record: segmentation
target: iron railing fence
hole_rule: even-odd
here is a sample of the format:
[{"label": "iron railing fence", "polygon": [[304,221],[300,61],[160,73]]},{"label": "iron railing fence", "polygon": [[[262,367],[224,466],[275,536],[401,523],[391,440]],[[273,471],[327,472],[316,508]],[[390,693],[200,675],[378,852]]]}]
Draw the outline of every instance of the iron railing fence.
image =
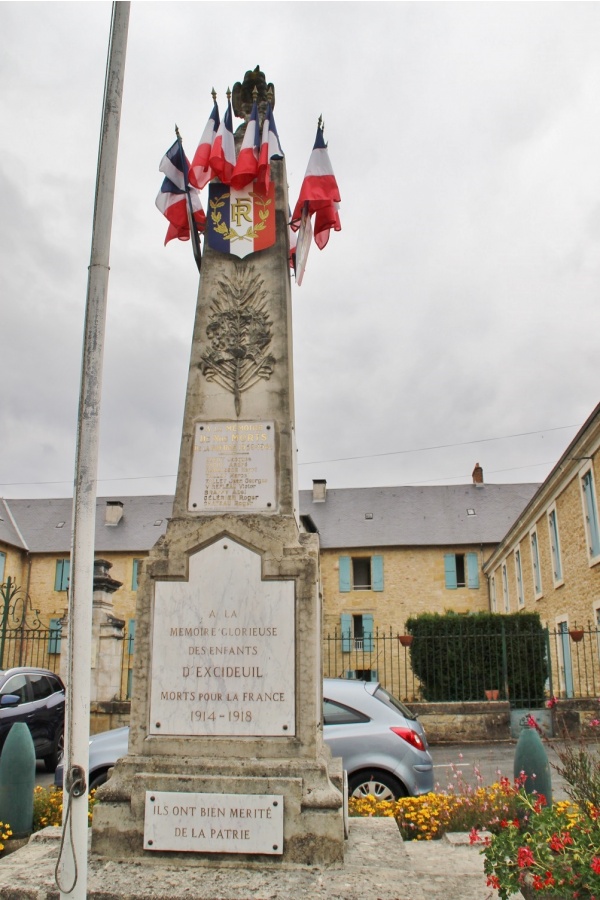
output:
[{"label": "iron railing fence", "polygon": [[407,701],[433,701],[444,702],[494,699],[509,700],[513,708],[538,707],[551,697],[562,699],[599,697],[600,693],[600,628],[590,623],[587,627],[567,630],[560,627],[554,630],[545,629],[518,633],[470,633],[467,625],[461,636],[437,635],[412,637],[381,629],[355,639],[348,634],[337,631],[323,638],[323,667],[325,676],[376,680],[396,696]]},{"label": "iron railing fence", "polygon": [[[492,699],[508,699],[514,708],[539,706],[549,698],[595,698],[600,696],[600,627],[590,623],[586,627],[546,629],[534,634],[462,634],[459,639],[445,635],[410,638],[382,628],[355,639],[336,630],[323,638],[323,669],[325,677],[342,677],[380,681],[393,695],[410,702],[436,700],[443,702]],[[35,666],[60,672],[61,625],[50,628],[21,627],[0,630],[0,670],[18,666]],[[131,700],[134,651],[134,637],[132,633],[123,637],[119,700]]]},{"label": "iron railing fence", "polygon": [[11,629],[5,628],[0,629],[0,669],[4,670],[15,667],[24,666],[36,667],[49,669],[58,674],[60,667],[61,637],[61,624],[47,629],[23,626]]}]

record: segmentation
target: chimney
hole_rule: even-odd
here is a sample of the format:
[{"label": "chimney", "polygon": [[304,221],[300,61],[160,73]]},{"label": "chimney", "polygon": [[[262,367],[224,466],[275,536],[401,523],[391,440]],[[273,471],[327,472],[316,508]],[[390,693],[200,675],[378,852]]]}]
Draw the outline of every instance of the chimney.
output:
[{"label": "chimney", "polygon": [[327,484],[326,479],[313,479],[313,502],[325,502],[326,500]]},{"label": "chimney", "polygon": [[478,461],[473,471],[472,476],[473,484],[478,487],[484,487],[484,481],[483,470]]},{"label": "chimney", "polygon": [[106,502],[105,517],[105,525],[110,526],[114,526],[118,525],[122,518],[123,514],[123,507],[124,505],[122,501],[109,501]]}]

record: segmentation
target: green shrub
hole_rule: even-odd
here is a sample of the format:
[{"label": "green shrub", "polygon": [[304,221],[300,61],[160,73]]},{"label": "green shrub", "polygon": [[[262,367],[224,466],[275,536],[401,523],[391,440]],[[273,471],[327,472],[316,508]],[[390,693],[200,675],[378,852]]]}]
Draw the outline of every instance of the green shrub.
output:
[{"label": "green shrub", "polygon": [[414,637],[409,651],[413,671],[421,683],[423,699],[433,702],[472,701],[485,700],[485,690],[499,689],[501,699],[528,706],[542,706],[544,701],[544,688],[548,672],[546,653],[547,641],[538,613],[521,613],[510,615],[480,613],[464,616],[453,613],[421,615],[407,619],[405,630]]}]

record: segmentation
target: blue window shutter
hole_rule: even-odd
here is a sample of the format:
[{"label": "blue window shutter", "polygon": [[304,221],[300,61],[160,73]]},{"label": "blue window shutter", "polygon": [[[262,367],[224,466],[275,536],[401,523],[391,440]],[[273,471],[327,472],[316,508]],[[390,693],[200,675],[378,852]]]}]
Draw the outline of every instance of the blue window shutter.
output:
[{"label": "blue window shutter", "polygon": [[339,559],[339,588],[340,592],[350,592],[351,588],[351,558],[348,556],[341,556]]},{"label": "blue window shutter", "polygon": [[127,637],[128,644],[127,651],[129,655],[133,655],[134,649],[135,630],[136,620],[131,618],[128,623],[128,639]]},{"label": "blue window shutter", "polygon": [[56,560],[55,591],[64,591],[68,590],[70,570],[70,559]]},{"label": "blue window shutter", "polygon": [[5,566],[6,560],[6,553],[0,551],[0,584],[4,582]]},{"label": "blue window shutter", "polygon": [[345,674],[345,678],[349,680],[351,680],[355,679],[355,671],[353,670],[346,670]]},{"label": "blue window shutter", "polygon": [[343,613],[341,615],[342,652],[350,652],[352,644],[351,638],[352,630],[352,618],[351,614]]},{"label": "blue window shutter", "polygon": [[383,556],[379,555],[374,555],[371,560],[371,566],[372,588],[373,591],[383,591],[384,587],[383,562]]},{"label": "blue window shutter", "polygon": [[60,618],[51,618],[49,625],[48,654],[60,654],[61,650],[61,630],[62,626]]},{"label": "blue window shutter", "polygon": [[374,643],[373,638],[374,623],[372,614],[362,614],[363,634],[363,651],[368,652],[372,652]]},{"label": "blue window shutter", "polygon": [[597,556],[600,552],[600,537],[598,523],[598,517],[595,498],[593,490],[593,486],[591,472],[587,472],[583,479],[583,486],[588,524],[588,530],[590,542],[590,556]]},{"label": "blue window shutter", "polygon": [[479,588],[479,577],[478,554],[474,552],[470,552],[466,554],[467,566],[467,584],[468,588],[476,589]]},{"label": "blue window shutter", "polygon": [[137,591],[138,587],[138,567],[140,560],[138,559],[133,559],[132,572],[132,590]]},{"label": "blue window shutter", "polygon": [[370,681],[373,682],[377,682],[378,680],[378,673],[376,669],[372,669],[370,672]]},{"label": "blue window shutter", "polygon": [[445,582],[445,587],[448,589],[457,589],[457,578],[455,554],[444,554]]}]

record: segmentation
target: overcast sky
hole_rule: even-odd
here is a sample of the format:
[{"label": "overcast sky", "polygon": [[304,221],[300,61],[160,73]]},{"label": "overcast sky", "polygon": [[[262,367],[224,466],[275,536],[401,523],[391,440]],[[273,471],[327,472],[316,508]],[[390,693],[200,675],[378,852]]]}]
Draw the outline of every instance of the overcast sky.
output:
[{"label": "overcast sky", "polygon": [[[303,285],[293,289],[296,415],[300,487],[325,477],[330,487],[469,482],[475,462],[481,462],[488,482],[542,481],[598,401],[600,301],[600,3],[133,2],[131,10],[113,226],[102,403],[99,496],[174,491],[198,276],[189,243],[163,244],[167,224],[153,204],[162,179],[157,168],[179,125],[187,155],[191,158],[211,108],[213,84],[224,112],[226,89],[258,63],[276,89],[275,117],[286,159],[291,205],[296,201],[321,113],[341,196],[341,230],[322,252],[312,246]],[[0,494],[9,497],[63,496],[71,494],[84,308],[111,3],[2,2],[0,6],[0,241],[1,315]]]}]

